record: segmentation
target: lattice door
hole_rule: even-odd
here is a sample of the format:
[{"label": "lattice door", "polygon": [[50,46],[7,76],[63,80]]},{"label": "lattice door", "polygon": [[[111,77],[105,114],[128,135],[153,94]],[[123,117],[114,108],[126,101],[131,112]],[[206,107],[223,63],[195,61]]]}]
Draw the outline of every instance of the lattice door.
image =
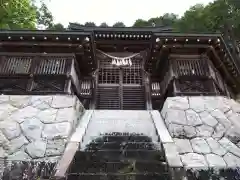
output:
[{"label": "lattice door", "polygon": [[143,71],[141,64],[141,59],[134,59],[132,66],[122,67],[113,66],[109,65],[110,63],[109,59],[104,59],[100,61],[98,76],[97,85],[97,109],[114,109],[137,110],[141,110],[145,109],[145,90],[143,82],[144,78]]}]

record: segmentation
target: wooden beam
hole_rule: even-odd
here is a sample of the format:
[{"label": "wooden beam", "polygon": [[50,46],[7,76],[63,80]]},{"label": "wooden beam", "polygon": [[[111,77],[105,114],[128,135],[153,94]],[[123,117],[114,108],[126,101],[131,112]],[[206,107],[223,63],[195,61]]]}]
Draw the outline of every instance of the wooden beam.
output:
[{"label": "wooden beam", "polygon": [[149,44],[150,46],[151,40],[130,40],[132,39],[124,40],[115,39],[107,40],[100,40],[96,39],[96,41],[95,39],[96,43],[103,45],[109,44],[112,45],[118,44],[133,45],[139,45],[137,46],[147,44]]},{"label": "wooden beam", "polygon": [[60,47],[78,47],[83,43],[68,43],[58,42],[54,43],[50,42],[36,42],[24,41],[22,42],[18,41],[14,42],[4,41],[5,42],[0,42],[0,46],[44,46],[51,47],[55,46]]},{"label": "wooden beam", "polygon": [[189,39],[192,38],[210,38],[208,39],[216,38],[220,38],[221,36],[221,34],[219,33],[203,33],[205,34],[201,33],[185,33],[169,32],[162,32],[158,33],[153,34],[158,37],[165,37],[163,38],[172,37],[180,37]]},{"label": "wooden beam", "polygon": [[36,56],[45,57],[50,57],[59,56],[69,58],[75,58],[75,55],[72,53],[32,53],[16,52],[0,52],[0,56],[22,56],[20,57],[29,56],[27,57],[31,56],[36,57]]},{"label": "wooden beam", "polygon": [[165,46],[167,48],[196,48],[197,49],[202,48],[206,49],[210,47],[212,45],[204,44],[186,44],[188,43],[184,44],[179,44],[175,43],[177,44],[164,44],[163,47]]}]

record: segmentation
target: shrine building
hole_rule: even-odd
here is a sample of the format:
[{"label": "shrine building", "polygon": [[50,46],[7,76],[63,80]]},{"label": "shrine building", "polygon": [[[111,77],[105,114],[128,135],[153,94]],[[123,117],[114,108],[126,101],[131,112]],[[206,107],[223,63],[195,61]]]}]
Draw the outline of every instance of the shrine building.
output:
[{"label": "shrine building", "polygon": [[[240,155],[240,105],[238,101],[240,90],[240,58],[239,49],[230,31],[219,33],[199,33],[185,34],[179,33],[168,27],[118,28],[83,27],[70,22],[70,29],[63,32],[43,30],[0,30],[0,100],[0,158],[4,165],[2,177],[13,177],[12,172],[20,167],[25,167],[29,179],[37,179],[31,168],[35,162],[44,163],[38,167],[38,177],[49,179],[67,179],[71,180],[80,179],[96,180],[103,179],[137,179],[141,180],[150,179],[191,179],[212,178],[239,179]],[[17,179],[23,179],[23,173],[18,173]],[[6,166],[6,162],[12,162],[12,166]],[[219,171],[213,173],[212,168]]]}]

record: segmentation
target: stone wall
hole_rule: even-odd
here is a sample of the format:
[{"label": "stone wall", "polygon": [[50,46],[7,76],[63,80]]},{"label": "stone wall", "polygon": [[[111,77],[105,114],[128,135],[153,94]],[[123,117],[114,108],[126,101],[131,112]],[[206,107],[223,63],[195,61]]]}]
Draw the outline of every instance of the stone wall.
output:
[{"label": "stone wall", "polygon": [[169,97],[165,102],[161,113],[171,136],[175,143],[182,162],[185,168],[205,169],[208,168],[219,168],[219,169],[240,167],[240,104],[233,100],[223,97],[202,97]]},{"label": "stone wall", "polygon": [[74,96],[63,95],[49,96],[13,96],[1,95],[0,98],[0,158],[6,158],[10,160],[51,160],[55,161],[60,157],[64,150],[69,137],[73,131],[84,109],[78,99]]}]

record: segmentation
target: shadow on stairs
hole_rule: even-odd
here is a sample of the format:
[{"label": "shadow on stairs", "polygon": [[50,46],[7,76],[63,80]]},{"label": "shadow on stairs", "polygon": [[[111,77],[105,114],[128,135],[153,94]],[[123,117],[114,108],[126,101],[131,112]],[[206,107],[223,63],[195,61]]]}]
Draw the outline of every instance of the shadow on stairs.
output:
[{"label": "shadow on stairs", "polygon": [[170,179],[168,171],[168,167],[160,143],[161,142],[153,143],[150,137],[139,134],[132,135],[127,133],[112,133],[110,134],[106,134],[94,140],[86,146],[85,150],[77,151],[69,168],[67,174],[67,179],[70,180],[79,180],[77,179],[86,180],[153,180],[168,180]]}]

